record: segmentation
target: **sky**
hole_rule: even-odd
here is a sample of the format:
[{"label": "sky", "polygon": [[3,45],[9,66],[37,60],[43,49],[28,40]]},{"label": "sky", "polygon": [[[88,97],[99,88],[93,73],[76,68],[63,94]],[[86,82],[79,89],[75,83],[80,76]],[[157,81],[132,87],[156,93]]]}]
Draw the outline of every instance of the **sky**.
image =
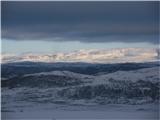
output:
[{"label": "sky", "polygon": [[20,1],[15,2],[11,1],[2,1],[1,29],[2,41],[2,52],[7,53],[13,53],[36,52],[49,52],[49,53],[62,51],[70,51],[82,49],[102,49],[115,48],[142,47],[153,48],[159,46],[159,27],[159,6],[160,2],[146,1],[136,1],[128,2],[130,1],[116,2],[106,1],[100,2],[96,1],[92,2],[77,2],[73,1],[67,2],[49,1],[45,2],[43,1],[39,2],[27,1],[28,2]]}]

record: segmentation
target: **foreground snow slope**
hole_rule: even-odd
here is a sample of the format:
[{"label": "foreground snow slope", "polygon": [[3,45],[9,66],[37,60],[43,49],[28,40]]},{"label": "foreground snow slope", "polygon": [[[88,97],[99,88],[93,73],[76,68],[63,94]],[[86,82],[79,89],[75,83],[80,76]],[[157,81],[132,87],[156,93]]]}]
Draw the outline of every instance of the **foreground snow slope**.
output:
[{"label": "foreground snow slope", "polygon": [[71,106],[67,105],[43,104],[30,104],[23,109],[20,106],[24,105],[21,103],[22,104],[17,104],[17,106],[9,112],[2,112],[2,119],[7,120],[12,120],[12,119],[16,120],[20,119],[25,120],[23,119],[32,120],[158,120],[159,118],[158,108],[157,104],[134,105],[106,105],[86,106]]}]

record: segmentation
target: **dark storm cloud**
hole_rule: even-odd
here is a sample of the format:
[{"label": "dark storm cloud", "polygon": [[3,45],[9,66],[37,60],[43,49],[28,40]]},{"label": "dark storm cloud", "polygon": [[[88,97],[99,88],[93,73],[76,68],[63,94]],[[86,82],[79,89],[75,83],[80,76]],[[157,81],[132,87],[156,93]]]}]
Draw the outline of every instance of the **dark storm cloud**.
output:
[{"label": "dark storm cloud", "polygon": [[51,2],[2,2],[2,38],[8,39],[19,40],[45,40],[62,41],[66,41],[75,40],[85,42],[112,42],[116,41],[125,42],[145,42],[158,43],[158,34],[159,16],[158,9],[159,2],[146,2],[142,1],[128,2],[70,2]]}]

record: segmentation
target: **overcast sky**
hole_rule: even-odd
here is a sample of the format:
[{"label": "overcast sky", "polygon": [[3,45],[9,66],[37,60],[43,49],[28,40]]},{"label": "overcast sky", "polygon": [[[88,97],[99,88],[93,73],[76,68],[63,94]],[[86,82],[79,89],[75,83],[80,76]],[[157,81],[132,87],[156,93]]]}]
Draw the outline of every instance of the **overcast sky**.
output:
[{"label": "overcast sky", "polygon": [[36,51],[40,52],[42,51],[46,52],[53,51],[74,50],[78,49],[101,48],[126,47],[155,47],[158,42],[158,38],[159,14],[159,10],[158,6],[160,2],[147,2],[143,1],[121,2],[110,2],[112,1],[104,2],[52,2],[23,2],[13,2],[2,2],[2,52],[19,52]]}]

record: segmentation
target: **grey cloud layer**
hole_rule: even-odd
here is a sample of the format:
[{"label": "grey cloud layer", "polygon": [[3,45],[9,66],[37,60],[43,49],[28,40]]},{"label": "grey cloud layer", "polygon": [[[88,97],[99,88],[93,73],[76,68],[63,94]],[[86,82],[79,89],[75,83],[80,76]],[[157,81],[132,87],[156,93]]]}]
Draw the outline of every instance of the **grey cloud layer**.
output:
[{"label": "grey cloud layer", "polygon": [[84,42],[109,42],[113,41],[130,42],[145,42],[158,43],[158,28],[159,22],[158,15],[159,17],[158,8],[159,2],[2,2],[2,38],[8,39],[19,40],[44,40],[63,41],[76,40]]}]

